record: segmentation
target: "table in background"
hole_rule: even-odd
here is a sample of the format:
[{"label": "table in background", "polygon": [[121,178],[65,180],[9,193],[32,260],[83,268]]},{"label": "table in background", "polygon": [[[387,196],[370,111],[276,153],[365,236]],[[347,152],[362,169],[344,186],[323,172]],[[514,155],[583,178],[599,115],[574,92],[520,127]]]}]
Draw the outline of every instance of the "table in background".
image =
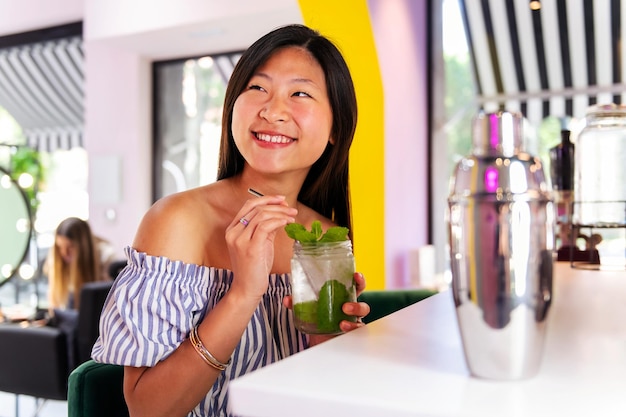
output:
[{"label": "table in background", "polygon": [[553,302],[548,320],[546,343],[541,369],[538,375],[528,380],[510,382],[492,381],[471,377],[465,363],[450,290],[440,293],[361,328],[232,381],[230,388],[230,401],[235,414],[248,417],[319,417],[348,416],[371,417],[438,416],[559,416],[626,415],[626,272],[573,270],[567,262],[555,264]]}]

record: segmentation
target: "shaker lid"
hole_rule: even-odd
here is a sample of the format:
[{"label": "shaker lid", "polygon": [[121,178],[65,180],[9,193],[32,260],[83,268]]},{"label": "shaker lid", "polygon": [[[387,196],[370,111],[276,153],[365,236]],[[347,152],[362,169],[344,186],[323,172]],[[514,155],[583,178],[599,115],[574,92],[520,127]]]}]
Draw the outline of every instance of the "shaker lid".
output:
[{"label": "shaker lid", "polygon": [[523,124],[523,117],[521,113],[502,111],[492,113],[481,112],[474,118],[472,141],[473,139],[473,154],[480,155],[496,154],[504,156],[513,156],[522,150],[523,140],[522,132]]}]

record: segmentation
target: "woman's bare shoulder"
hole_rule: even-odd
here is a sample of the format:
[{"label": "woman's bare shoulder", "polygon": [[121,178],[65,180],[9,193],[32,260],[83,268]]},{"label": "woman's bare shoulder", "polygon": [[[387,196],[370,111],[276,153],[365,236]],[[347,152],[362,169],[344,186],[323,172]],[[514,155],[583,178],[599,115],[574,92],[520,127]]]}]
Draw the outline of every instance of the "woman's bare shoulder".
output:
[{"label": "woman's bare shoulder", "polygon": [[152,205],[141,221],[132,246],[139,251],[155,255],[166,256],[171,259],[180,260],[196,263],[202,258],[202,250],[206,246],[207,232],[214,227],[212,223],[218,221],[214,215],[215,209],[210,196],[212,187],[208,186],[203,186],[163,197]]}]

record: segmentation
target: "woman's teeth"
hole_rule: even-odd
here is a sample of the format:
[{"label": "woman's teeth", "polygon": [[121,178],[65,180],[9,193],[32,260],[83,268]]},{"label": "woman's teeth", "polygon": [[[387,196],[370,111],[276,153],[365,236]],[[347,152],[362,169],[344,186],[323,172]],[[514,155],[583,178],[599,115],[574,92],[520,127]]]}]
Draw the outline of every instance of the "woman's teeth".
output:
[{"label": "woman's teeth", "polygon": [[292,139],[281,135],[271,135],[258,133],[257,136],[256,134],[257,139],[267,142],[276,143],[288,143],[292,141]]}]

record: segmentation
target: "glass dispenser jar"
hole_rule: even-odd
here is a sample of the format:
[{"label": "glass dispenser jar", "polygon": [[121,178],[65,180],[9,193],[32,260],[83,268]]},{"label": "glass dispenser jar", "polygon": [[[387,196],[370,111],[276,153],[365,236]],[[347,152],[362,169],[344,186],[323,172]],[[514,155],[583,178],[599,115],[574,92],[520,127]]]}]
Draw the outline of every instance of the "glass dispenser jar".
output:
[{"label": "glass dispenser jar", "polygon": [[594,105],[587,110],[586,124],[576,140],[574,196],[572,219],[572,229],[578,244],[584,247],[582,252],[588,254],[585,259],[572,256],[572,266],[587,269],[617,270],[622,271],[626,269],[626,105],[610,104]]},{"label": "glass dispenser jar", "polygon": [[575,173],[573,219],[573,224],[581,226],[614,227],[626,225],[626,105],[605,104],[590,107],[587,112],[586,119],[586,125],[578,136],[576,144],[577,150],[575,157]]}]

